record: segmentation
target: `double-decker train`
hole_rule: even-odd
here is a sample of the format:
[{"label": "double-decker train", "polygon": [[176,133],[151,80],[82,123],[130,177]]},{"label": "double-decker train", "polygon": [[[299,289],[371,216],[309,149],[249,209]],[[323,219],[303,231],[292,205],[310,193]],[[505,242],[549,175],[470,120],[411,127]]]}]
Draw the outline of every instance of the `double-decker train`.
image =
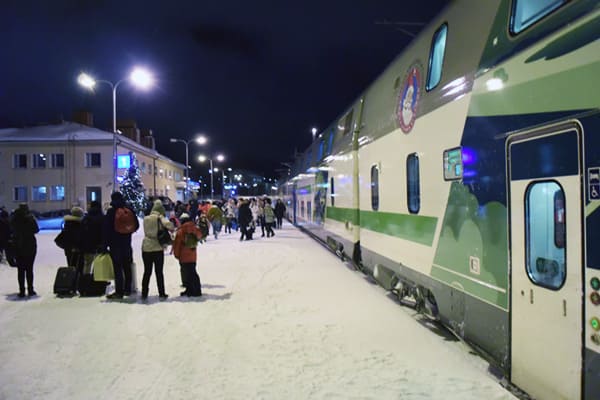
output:
[{"label": "double-decker train", "polygon": [[280,185],[280,195],[287,199],[289,218],[402,299],[410,298],[421,312],[440,321],[479,350],[504,371],[510,381],[536,399],[600,399],[600,1],[594,0],[456,0],[447,6],[358,98],[296,159],[288,180]]}]

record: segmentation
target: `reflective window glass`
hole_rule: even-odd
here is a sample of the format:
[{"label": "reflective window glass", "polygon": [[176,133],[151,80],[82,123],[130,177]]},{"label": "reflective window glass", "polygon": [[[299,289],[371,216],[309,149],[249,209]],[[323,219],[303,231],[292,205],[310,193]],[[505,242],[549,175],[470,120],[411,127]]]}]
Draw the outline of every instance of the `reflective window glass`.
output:
[{"label": "reflective window glass", "polygon": [[426,88],[428,92],[437,86],[441,80],[443,63],[447,36],[448,26],[445,24],[438,29],[434,35],[433,41],[430,53],[427,83]]},{"label": "reflective window glass", "polygon": [[379,206],[379,178],[378,180],[379,173],[379,168],[375,165],[371,167],[371,205],[373,210],[378,210]]},{"label": "reflective window glass", "polygon": [[511,18],[511,32],[516,34],[520,32],[544,17],[570,0],[514,0]]},{"label": "reflective window glass", "polygon": [[552,289],[558,289],[563,285],[566,278],[566,217],[564,192],[561,186],[555,181],[534,182],[528,187],[525,198],[526,214],[526,269],[531,280],[536,284]]},{"label": "reflective window glass", "polygon": [[407,199],[408,209],[410,213],[415,214],[419,212],[420,208],[420,183],[419,160],[418,155],[415,153],[408,156],[406,164],[407,182]]}]

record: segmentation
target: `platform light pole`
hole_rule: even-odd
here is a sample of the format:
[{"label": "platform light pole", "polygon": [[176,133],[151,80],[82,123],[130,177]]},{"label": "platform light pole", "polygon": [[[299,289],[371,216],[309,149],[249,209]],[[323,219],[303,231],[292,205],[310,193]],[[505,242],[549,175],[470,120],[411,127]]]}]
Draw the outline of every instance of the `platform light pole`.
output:
[{"label": "platform light pole", "polygon": [[154,79],[151,73],[145,69],[140,67],[135,67],[128,77],[123,78],[115,83],[108,80],[96,79],[84,72],[80,73],[76,81],[82,86],[90,90],[94,90],[96,83],[104,83],[109,85],[112,90],[112,114],[113,136],[113,192],[116,191],[117,171],[117,141],[116,137],[117,133],[116,124],[116,95],[117,89],[122,82],[129,80],[135,86],[142,89],[147,89],[154,85]]},{"label": "platform light pole", "polygon": [[[211,201],[215,200],[214,199],[214,181],[213,174],[214,176],[213,161],[213,157],[209,158],[203,155],[200,155],[197,159],[201,162],[209,161],[210,171],[210,181]],[[215,157],[217,161],[221,162],[225,159],[224,155],[220,154],[219,154]]]},{"label": "platform light pole", "polygon": [[184,200],[187,200],[189,193],[189,167],[190,169],[189,162],[189,143],[195,142],[202,145],[206,143],[206,138],[203,136],[199,136],[191,140],[187,140],[176,138],[170,138],[170,142],[173,143],[180,142],[185,144],[185,158],[186,162],[185,177],[186,183],[185,187]]}]

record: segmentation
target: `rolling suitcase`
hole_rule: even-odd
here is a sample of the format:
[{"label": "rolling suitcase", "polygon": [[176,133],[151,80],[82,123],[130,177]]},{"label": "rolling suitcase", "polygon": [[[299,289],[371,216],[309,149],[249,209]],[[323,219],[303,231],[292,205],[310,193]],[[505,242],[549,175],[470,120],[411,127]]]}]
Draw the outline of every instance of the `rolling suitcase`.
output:
[{"label": "rolling suitcase", "polygon": [[76,290],[77,271],[75,267],[60,267],[57,271],[54,284],[54,293],[59,296],[63,296],[74,295]]}]

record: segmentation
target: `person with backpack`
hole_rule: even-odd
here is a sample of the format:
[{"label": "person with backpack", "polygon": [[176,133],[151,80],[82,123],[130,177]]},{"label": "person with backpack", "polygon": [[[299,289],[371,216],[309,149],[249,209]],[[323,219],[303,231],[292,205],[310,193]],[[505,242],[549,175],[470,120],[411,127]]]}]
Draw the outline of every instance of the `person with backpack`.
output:
[{"label": "person with backpack", "polygon": [[157,199],[154,203],[153,207],[149,215],[145,217],[143,221],[144,233],[144,238],[142,242],[142,257],[144,265],[144,272],[142,280],[142,300],[147,300],[149,289],[149,282],[152,274],[153,266],[156,274],[156,278],[159,295],[159,300],[166,300],[168,296],[165,291],[164,277],[163,273],[164,259],[164,252],[165,246],[160,243],[158,237],[159,231],[163,230],[174,231],[174,224],[165,216],[166,212],[161,200]]},{"label": "person with backpack", "polygon": [[10,221],[11,234],[15,249],[16,257],[16,262],[18,270],[19,298],[25,297],[25,280],[27,280],[27,296],[35,296],[38,294],[34,291],[33,280],[34,280],[33,267],[37,251],[37,242],[34,234],[39,233],[39,228],[35,219],[29,210],[27,203],[21,203],[14,212]]},{"label": "person with backpack", "polygon": [[113,263],[115,278],[115,292],[107,295],[107,299],[121,299],[125,296],[131,295],[133,253],[131,244],[132,238],[132,234],[139,229],[139,222],[133,210],[125,201],[121,192],[112,192],[110,207],[107,211],[104,220],[103,239],[104,237],[104,247],[108,249]]},{"label": "person with backpack", "polygon": [[200,278],[196,270],[196,262],[197,258],[196,247],[202,236],[202,233],[192,220],[188,214],[184,213],[180,219],[182,225],[177,231],[173,246],[174,255],[179,261],[181,269],[183,281],[186,290],[180,293],[181,296],[196,297],[202,295]]},{"label": "person with backpack", "polygon": [[217,239],[220,232],[222,227],[223,213],[217,202],[213,202],[212,206],[211,206],[206,215],[212,226],[213,234],[216,240]]}]

